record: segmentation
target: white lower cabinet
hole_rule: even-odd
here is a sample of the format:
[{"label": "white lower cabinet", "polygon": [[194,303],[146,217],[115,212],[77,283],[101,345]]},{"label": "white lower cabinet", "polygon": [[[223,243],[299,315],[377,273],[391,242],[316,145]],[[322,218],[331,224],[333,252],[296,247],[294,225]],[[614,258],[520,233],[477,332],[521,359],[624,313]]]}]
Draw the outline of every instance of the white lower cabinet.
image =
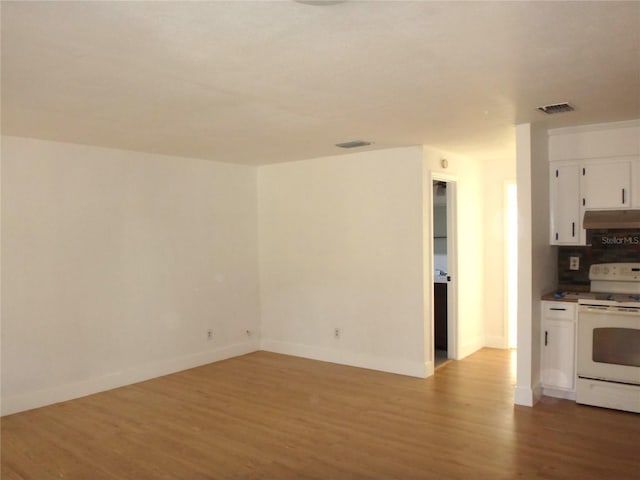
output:
[{"label": "white lower cabinet", "polygon": [[542,301],[542,367],[541,372],[543,391],[545,395],[575,399],[576,361],[576,304],[571,302]]}]

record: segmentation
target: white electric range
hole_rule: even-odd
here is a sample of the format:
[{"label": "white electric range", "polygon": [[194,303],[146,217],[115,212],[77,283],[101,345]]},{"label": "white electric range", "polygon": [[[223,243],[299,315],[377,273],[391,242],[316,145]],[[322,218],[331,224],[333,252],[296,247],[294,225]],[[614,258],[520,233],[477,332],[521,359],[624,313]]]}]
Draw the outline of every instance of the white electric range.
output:
[{"label": "white electric range", "polygon": [[581,294],[578,300],[577,378],[576,401],[580,403],[640,413],[640,263],[611,263],[592,265],[590,269],[591,293]]}]

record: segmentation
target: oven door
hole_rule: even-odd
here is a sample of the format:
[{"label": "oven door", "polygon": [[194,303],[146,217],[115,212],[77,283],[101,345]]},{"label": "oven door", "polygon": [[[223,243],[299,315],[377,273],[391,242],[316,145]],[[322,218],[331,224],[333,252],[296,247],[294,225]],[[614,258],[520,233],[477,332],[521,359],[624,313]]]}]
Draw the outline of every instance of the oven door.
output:
[{"label": "oven door", "polygon": [[582,305],[578,309],[578,338],[577,369],[578,377],[616,382],[634,385],[640,385],[640,309],[621,309]]}]

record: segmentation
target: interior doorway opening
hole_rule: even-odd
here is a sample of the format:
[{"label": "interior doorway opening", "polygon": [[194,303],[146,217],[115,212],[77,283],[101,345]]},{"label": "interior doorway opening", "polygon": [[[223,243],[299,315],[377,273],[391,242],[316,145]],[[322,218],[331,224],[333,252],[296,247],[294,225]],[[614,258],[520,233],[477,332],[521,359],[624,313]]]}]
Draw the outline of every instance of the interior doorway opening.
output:
[{"label": "interior doorway opening", "polygon": [[457,358],[457,301],[456,276],[457,261],[456,240],[456,184],[455,179],[445,176],[433,175],[432,182],[432,271],[433,276],[432,295],[432,343],[429,348],[433,353],[432,360],[435,369],[452,359]]},{"label": "interior doorway opening", "polygon": [[448,279],[447,230],[447,203],[446,199],[447,183],[439,180],[433,180],[433,256],[434,278],[434,366],[438,367],[449,358],[448,349],[448,311],[447,307],[448,287]]}]

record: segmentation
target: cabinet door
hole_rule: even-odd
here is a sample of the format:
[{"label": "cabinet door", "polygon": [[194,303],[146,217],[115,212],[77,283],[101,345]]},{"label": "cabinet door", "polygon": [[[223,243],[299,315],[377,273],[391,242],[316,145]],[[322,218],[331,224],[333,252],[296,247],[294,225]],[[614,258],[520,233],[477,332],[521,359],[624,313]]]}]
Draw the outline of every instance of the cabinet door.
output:
[{"label": "cabinet door", "polygon": [[620,161],[617,162],[590,163],[583,165],[581,180],[582,201],[584,208],[591,209],[606,209],[629,208],[631,204],[631,161]]},{"label": "cabinet door", "polygon": [[550,176],[551,214],[551,244],[583,244],[580,211],[580,168],[578,164],[560,165],[551,164]]},{"label": "cabinet door", "polygon": [[542,381],[544,386],[548,387],[573,390],[575,381],[575,322],[568,320],[544,319],[543,324]]},{"label": "cabinet door", "polygon": [[631,187],[632,191],[632,208],[640,208],[640,159],[632,162],[632,183]]}]

